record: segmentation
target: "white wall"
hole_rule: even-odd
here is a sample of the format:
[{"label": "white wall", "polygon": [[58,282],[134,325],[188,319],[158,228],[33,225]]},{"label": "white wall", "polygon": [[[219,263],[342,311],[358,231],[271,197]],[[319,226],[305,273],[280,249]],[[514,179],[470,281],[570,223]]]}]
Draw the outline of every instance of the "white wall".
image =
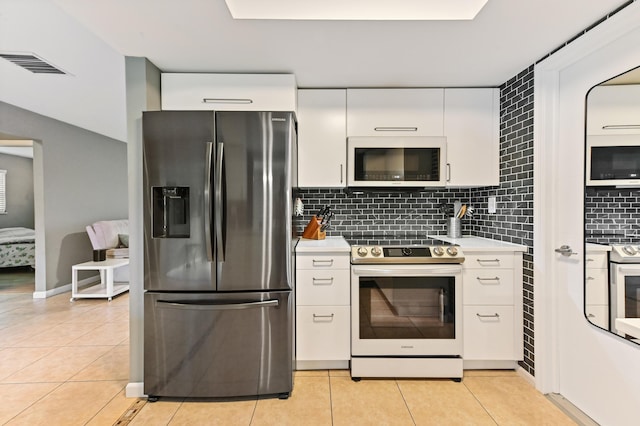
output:
[{"label": "white wall", "polygon": [[0,101],[4,102],[96,132],[126,142],[124,57],[50,1],[44,0],[1,0],[0,5],[0,51],[8,53],[33,53],[69,73],[69,75],[35,74],[0,58]]},{"label": "white wall", "polygon": [[[540,274],[535,277],[540,286],[536,291],[536,379],[538,387],[545,392],[558,392],[602,425],[627,425],[638,424],[638,408],[640,404],[640,347],[589,324],[584,315],[584,263],[577,257],[572,261],[553,253],[553,239],[568,243],[582,255],[582,246],[573,243],[584,240],[581,201],[576,201],[573,212],[555,207],[564,207],[561,202],[554,203],[554,195],[546,198],[538,193],[536,215],[540,214],[537,231],[535,268]],[[538,183],[547,179],[547,187],[556,185],[572,192],[565,191],[566,198],[583,200],[583,171],[585,96],[591,87],[620,73],[640,65],[640,4],[636,3],[558,53],[536,68],[536,140],[537,160],[547,159],[547,165],[537,164]],[[536,187],[536,191],[553,194],[555,192],[541,185]],[[545,177],[540,176],[545,166],[548,172]],[[569,226],[553,227],[571,222]]]},{"label": "white wall", "polygon": [[[36,287],[38,291],[50,290],[71,283],[71,265],[92,259],[92,248],[84,227],[98,220],[120,219],[128,217],[127,189],[127,144],[5,103],[0,102],[0,132],[20,136],[34,141],[34,199],[36,223]],[[43,254],[46,254],[46,263],[42,264]]]}]

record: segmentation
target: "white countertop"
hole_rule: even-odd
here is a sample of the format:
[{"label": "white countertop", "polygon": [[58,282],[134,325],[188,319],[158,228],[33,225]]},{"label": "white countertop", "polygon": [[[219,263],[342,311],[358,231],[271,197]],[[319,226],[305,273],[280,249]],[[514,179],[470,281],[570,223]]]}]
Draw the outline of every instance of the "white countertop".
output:
[{"label": "white countertop", "polygon": [[300,239],[296,247],[296,253],[312,252],[314,253],[331,252],[350,252],[351,248],[348,242],[341,236],[329,236],[322,240],[317,240],[301,238]]},{"label": "white countertop", "polygon": [[428,237],[442,240],[450,243],[459,245],[463,250],[467,249],[469,250],[476,249],[486,251],[503,251],[505,250],[527,252],[527,247],[523,245],[505,242],[481,237],[469,236],[463,236],[460,238],[452,238],[441,235],[429,235]]},{"label": "white countertop", "polygon": [[615,318],[615,327],[618,332],[624,333],[640,340],[640,318]]},{"label": "white countertop", "polygon": [[611,246],[598,244],[590,243],[586,243],[586,250],[589,251],[603,251],[607,252],[612,250]]}]

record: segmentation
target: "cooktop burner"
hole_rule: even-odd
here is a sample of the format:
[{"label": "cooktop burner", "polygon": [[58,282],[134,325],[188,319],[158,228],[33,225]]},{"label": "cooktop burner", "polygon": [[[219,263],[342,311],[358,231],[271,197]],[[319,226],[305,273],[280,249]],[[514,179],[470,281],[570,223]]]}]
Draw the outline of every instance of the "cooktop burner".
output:
[{"label": "cooktop burner", "polygon": [[429,246],[449,246],[454,244],[440,240],[426,237],[425,234],[412,233],[408,232],[390,232],[368,233],[359,232],[355,233],[343,232],[342,235],[351,245],[364,245],[371,246],[375,245],[386,246],[401,246],[406,245]]}]

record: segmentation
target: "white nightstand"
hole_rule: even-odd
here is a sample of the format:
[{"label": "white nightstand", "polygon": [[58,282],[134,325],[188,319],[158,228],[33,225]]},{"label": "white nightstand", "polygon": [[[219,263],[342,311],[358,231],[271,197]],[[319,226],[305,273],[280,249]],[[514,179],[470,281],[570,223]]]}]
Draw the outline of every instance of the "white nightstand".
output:
[{"label": "white nightstand", "polygon": [[[129,264],[129,259],[109,259],[102,261],[92,261],[86,262],[72,266],[72,296],[70,301],[80,298],[108,298],[109,302],[115,296],[129,290],[129,282],[114,282],[114,269],[120,267],[125,266]],[[96,270],[100,272],[100,282],[97,284],[78,288],[78,270]]]}]

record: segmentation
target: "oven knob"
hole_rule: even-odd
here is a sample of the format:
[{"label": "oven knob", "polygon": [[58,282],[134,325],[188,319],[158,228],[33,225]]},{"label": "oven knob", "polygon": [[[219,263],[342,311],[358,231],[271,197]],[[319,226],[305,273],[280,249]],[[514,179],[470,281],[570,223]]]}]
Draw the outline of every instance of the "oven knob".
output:
[{"label": "oven knob", "polygon": [[402,248],[402,252],[404,256],[411,256],[412,252],[413,251],[409,248],[405,247],[406,248]]},{"label": "oven knob", "polygon": [[457,256],[458,252],[458,250],[456,247],[452,246],[446,249],[447,254],[451,256]]},{"label": "oven knob", "polygon": [[433,253],[437,256],[442,256],[444,254],[444,250],[443,247],[434,247],[433,249]]},{"label": "oven knob", "polygon": [[366,256],[368,252],[367,248],[363,247],[359,247],[357,250],[357,254],[362,257]]},{"label": "oven knob", "polygon": [[625,254],[632,256],[636,255],[638,252],[638,250],[634,247],[630,245],[625,245],[622,249]]},{"label": "oven knob", "polygon": [[371,249],[371,254],[376,257],[380,256],[382,253],[382,252],[381,248],[376,246]]}]

